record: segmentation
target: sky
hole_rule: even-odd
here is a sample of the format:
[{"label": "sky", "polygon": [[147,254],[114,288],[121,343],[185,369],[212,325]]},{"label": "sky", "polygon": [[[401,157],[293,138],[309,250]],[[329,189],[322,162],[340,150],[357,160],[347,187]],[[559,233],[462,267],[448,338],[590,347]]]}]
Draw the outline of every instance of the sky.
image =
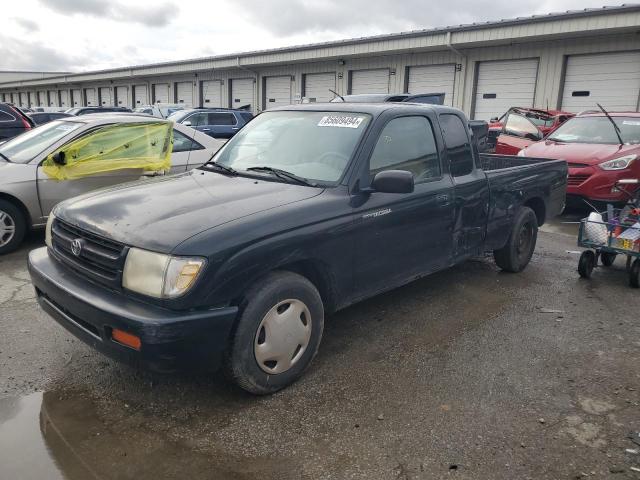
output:
[{"label": "sky", "polygon": [[71,71],[86,71],[257,50],[428,28],[440,27],[577,9],[617,5],[600,0],[438,0],[152,0],[22,0],[2,3],[3,27],[0,31],[0,70]]}]

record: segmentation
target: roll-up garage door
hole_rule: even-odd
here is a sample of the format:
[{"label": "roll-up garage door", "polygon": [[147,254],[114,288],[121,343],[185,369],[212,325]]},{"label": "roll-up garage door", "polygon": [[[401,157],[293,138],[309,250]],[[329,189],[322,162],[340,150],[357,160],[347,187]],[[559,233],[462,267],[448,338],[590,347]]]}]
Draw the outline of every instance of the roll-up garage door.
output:
[{"label": "roll-up garage door", "polygon": [[48,93],[48,101],[49,101],[48,105],[52,107],[57,107],[59,106],[58,95],[58,91],[56,90],[49,90]]},{"label": "roll-up garage door", "polygon": [[60,93],[60,106],[63,107],[68,108],[70,107],[69,98],[69,94],[68,90],[61,90]]},{"label": "roll-up garage door", "polygon": [[86,88],[85,90],[84,88],[85,98],[85,106],[97,106],[98,102],[97,101],[96,89],[94,88]]},{"label": "roll-up garage door", "polygon": [[169,85],[170,84],[166,83],[153,84],[153,95],[154,103],[169,103]]},{"label": "roll-up garage door", "polygon": [[148,97],[148,92],[147,85],[141,85],[135,85],[133,88],[134,104],[134,108],[149,104]]},{"label": "roll-up garage door", "polygon": [[273,77],[265,77],[265,83],[264,102],[263,109],[265,110],[276,107],[289,105],[292,103],[291,92],[291,76],[275,76]]},{"label": "roll-up garage door", "polygon": [[114,88],[115,92],[115,100],[116,106],[125,107],[130,107],[129,96],[129,88],[126,86],[118,86]]},{"label": "roll-up garage door", "polygon": [[176,85],[176,100],[178,104],[183,105],[188,108],[193,107],[193,86],[192,82],[177,82]]},{"label": "roll-up garage door", "polygon": [[231,79],[231,108],[241,108],[246,107],[247,110],[253,110],[255,104],[254,95],[254,79]]},{"label": "roll-up garage door", "polygon": [[389,93],[389,69],[373,69],[371,70],[356,70],[351,72],[350,94],[384,94]]},{"label": "roll-up garage door", "polygon": [[20,92],[20,105],[23,107],[29,107],[28,94],[27,92]]},{"label": "roll-up garage door", "polygon": [[569,56],[567,60],[561,106],[563,110],[576,113],[585,110],[592,110],[598,108],[596,104],[600,103],[606,109],[614,111],[637,111],[640,92],[640,52],[622,52],[605,54]]},{"label": "roll-up garage door", "polygon": [[78,107],[82,106],[82,94],[81,90],[77,89],[72,89],[71,92],[71,101],[72,107]]},{"label": "roll-up garage door", "polygon": [[538,59],[498,61],[479,62],[475,95],[475,105],[473,118],[479,120],[489,120],[493,117],[499,117],[511,107],[529,107],[533,106],[538,67]]},{"label": "roll-up garage door", "polygon": [[308,74],[304,75],[304,97],[308,99],[309,102],[329,102],[336,96],[329,90],[336,90],[336,75],[334,71],[330,73],[326,73]]},{"label": "roll-up garage door", "polygon": [[446,65],[415,66],[409,67],[408,78],[408,93],[412,94],[435,93],[445,93],[444,105],[453,106],[454,85],[455,77],[455,64],[448,64]]},{"label": "roll-up garage door", "polygon": [[48,102],[47,101],[47,92],[45,91],[38,91],[37,94],[37,100],[38,106],[47,106]]},{"label": "roll-up garage door", "polygon": [[113,101],[110,88],[108,87],[100,87],[99,89],[100,105],[103,106],[113,106]]},{"label": "roll-up garage door", "polygon": [[208,107],[222,107],[222,82],[218,80],[213,80],[209,81],[201,81],[201,106]]}]

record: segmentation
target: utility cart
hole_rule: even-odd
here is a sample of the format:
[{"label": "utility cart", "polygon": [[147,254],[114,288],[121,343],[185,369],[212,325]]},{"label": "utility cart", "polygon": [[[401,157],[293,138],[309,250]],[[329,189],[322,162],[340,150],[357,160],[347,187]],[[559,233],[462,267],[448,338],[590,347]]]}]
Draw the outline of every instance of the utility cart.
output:
[{"label": "utility cart", "polygon": [[[578,245],[588,249],[583,251],[579,259],[578,270],[581,277],[590,278],[599,261],[606,267],[610,267],[618,255],[626,255],[626,269],[629,276],[629,285],[635,288],[640,288],[640,207],[637,199],[638,187],[638,179],[628,179],[617,182],[616,187],[628,192],[630,196],[629,203],[622,208],[614,208],[610,204],[605,212],[592,212],[588,217],[581,220],[578,237]],[[625,188],[632,185],[635,187],[631,193]]]}]

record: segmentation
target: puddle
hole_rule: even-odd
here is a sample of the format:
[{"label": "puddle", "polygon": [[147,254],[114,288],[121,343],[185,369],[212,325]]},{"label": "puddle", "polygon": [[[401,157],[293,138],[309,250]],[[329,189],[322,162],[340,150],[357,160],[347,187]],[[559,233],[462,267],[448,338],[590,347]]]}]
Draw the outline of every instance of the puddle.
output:
[{"label": "puddle", "polygon": [[89,396],[80,394],[67,395],[56,392],[40,392],[22,397],[0,399],[0,479],[41,480],[57,480],[193,478],[222,478],[231,480],[299,478],[300,472],[290,462],[275,458],[237,458],[212,451],[201,451],[171,440],[149,430],[144,423],[134,422],[120,414],[113,417],[108,414],[101,418]]}]

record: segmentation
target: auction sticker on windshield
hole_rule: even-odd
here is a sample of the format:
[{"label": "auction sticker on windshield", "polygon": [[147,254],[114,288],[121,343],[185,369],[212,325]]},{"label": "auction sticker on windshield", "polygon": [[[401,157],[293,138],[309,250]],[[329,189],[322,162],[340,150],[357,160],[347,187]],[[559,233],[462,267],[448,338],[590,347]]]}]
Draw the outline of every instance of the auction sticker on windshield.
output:
[{"label": "auction sticker on windshield", "polygon": [[364,119],[364,117],[353,116],[339,115],[331,115],[329,116],[323,116],[317,126],[326,127],[356,128],[358,128]]}]

